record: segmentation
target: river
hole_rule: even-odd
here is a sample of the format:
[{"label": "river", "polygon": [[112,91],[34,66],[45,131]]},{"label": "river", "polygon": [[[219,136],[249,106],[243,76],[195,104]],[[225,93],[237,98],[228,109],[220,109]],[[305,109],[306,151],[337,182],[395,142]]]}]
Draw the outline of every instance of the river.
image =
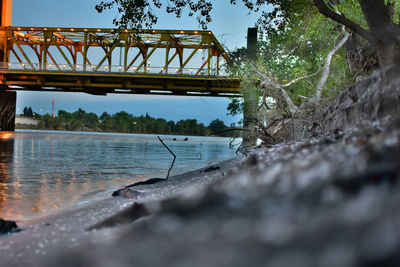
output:
[{"label": "river", "polygon": [[[174,158],[159,141],[156,135],[49,131],[19,130],[15,132],[0,132],[0,218],[15,220],[23,220],[80,205],[108,197],[116,189],[135,182],[149,178],[156,177],[165,178]],[[207,165],[234,157],[236,148],[230,146],[230,138],[210,137],[176,136],[160,135],[165,143],[177,156],[171,175],[177,174],[203,167]]]}]

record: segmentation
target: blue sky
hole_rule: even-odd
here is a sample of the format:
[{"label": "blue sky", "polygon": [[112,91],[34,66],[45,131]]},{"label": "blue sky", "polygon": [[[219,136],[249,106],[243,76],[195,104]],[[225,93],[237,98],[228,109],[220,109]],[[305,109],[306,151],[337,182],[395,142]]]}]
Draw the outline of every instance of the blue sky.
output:
[{"label": "blue sky", "polygon": [[[89,112],[101,113],[105,111],[112,114],[123,110],[136,116],[149,112],[151,116],[164,118],[168,120],[176,120],[192,118],[206,124],[217,118],[223,120],[227,124],[239,121],[240,117],[226,116],[229,99],[225,98],[193,97],[165,96],[121,95],[94,96],[81,93],[55,93],[33,92],[18,92],[17,101],[17,113],[20,113],[25,106],[31,106],[34,111],[41,113],[51,113],[51,102],[54,97],[56,104],[56,111],[62,109],[71,112],[81,108]],[[100,14],[93,8],[99,0],[13,0],[13,26],[71,27],[104,28],[113,28],[112,21],[117,14],[114,10]],[[240,3],[235,6],[228,5],[229,0],[216,0],[211,14],[213,19],[208,27],[218,39],[222,43],[230,50],[240,47],[246,46],[247,27],[253,27],[259,14],[249,14],[246,8]],[[189,30],[200,29],[194,17],[183,16],[180,20],[171,15],[159,12],[159,21],[154,28],[163,29],[176,29]]]}]

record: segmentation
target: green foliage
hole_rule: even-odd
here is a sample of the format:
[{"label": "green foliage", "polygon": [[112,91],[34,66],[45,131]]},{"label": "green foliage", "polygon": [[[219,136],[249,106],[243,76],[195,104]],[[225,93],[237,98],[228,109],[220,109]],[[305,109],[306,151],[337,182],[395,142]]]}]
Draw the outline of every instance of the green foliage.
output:
[{"label": "green foliage", "polygon": [[210,123],[209,127],[210,129],[213,133],[217,133],[217,134],[221,131],[227,128],[224,123],[224,122],[218,119],[217,119],[215,120],[214,120]]},{"label": "green foliage", "polygon": [[228,115],[236,116],[243,113],[243,98],[232,98],[229,104],[227,108],[228,112],[227,116]]},{"label": "green foliage", "polygon": [[[140,28],[143,26],[150,28],[158,22],[157,10],[163,10],[174,15],[179,18],[185,15],[190,17],[195,16],[199,24],[203,29],[207,29],[207,24],[212,21],[211,13],[215,0],[123,0],[105,0],[100,2],[94,7],[99,13],[114,8],[118,9],[119,15],[112,22],[118,27],[124,28],[129,27]],[[267,31],[278,29],[282,30],[286,24],[300,18],[301,15],[308,13],[312,10],[313,5],[311,0],[241,0],[250,12],[258,12],[262,9],[262,14],[259,20],[259,24],[264,26]],[[236,5],[238,0],[225,0],[227,4]]]},{"label": "green foliage", "polygon": [[[258,42],[258,59],[256,62],[247,60],[246,50],[242,48],[235,51],[230,55],[236,64],[231,69],[232,73],[241,77],[242,81],[241,85],[243,94],[252,94],[255,90],[260,98],[264,93],[260,86],[261,79],[250,64],[254,65],[259,71],[265,74],[277,84],[283,85],[297,78],[309,75],[316,72],[322,67],[329,52],[339,41],[342,37],[342,31],[340,25],[326,18],[314,9],[306,16],[293,17],[291,20],[287,20],[284,28],[269,29],[263,33],[264,38]],[[337,52],[333,58],[331,65],[330,74],[327,82],[324,87],[323,96],[330,97],[336,94],[339,89],[345,86],[349,83],[351,78],[348,67],[345,51],[342,49]],[[297,82],[285,89],[296,105],[301,105],[304,101],[303,96],[310,97],[314,95],[317,84],[321,76],[321,72],[316,75],[307,79]],[[236,115],[243,111],[243,101],[234,98],[228,106],[229,115]],[[273,90],[269,90],[266,95],[279,101],[276,105],[282,104]]]},{"label": "green foliage", "polygon": [[157,0],[109,0],[105,1],[102,1],[94,7],[100,13],[106,10],[116,7],[121,16],[116,18],[112,22],[117,26],[123,28],[129,27],[140,28],[143,26],[150,28],[159,20],[154,10],[160,9],[165,6],[165,12],[174,14],[178,18],[182,16],[186,7],[189,7],[189,12],[186,14],[190,17],[196,15],[197,20],[204,29],[211,20],[210,14],[213,5],[211,1],[205,0],[169,0],[165,1]]},{"label": "green foliage", "polygon": [[21,115],[25,117],[32,118],[34,117],[34,114],[31,107],[24,107],[23,111]]},{"label": "green foliage", "polygon": [[100,117],[100,129],[106,132],[109,132],[113,130],[113,121],[111,115],[110,116],[107,112],[103,112],[101,116]]},{"label": "green foliage", "polygon": [[[111,115],[104,111],[99,118],[96,113],[88,113],[82,109],[79,109],[72,113],[63,110],[59,110],[57,116],[53,117],[49,114],[41,115],[38,127],[41,129],[64,130],[77,131],[75,130],[114,132],[127,133],[162,134],[192,135],[197,136],[202,136],[207,135],[213,132],[217,129],[224,129],[228,127],[220,120],[214,120],[207,128],[203,123],[199,123],[194,119],[179,120],[178,122],[170,121],[160,118],[153,118],[147,114],[136,117],[124,111],[119,112]],[[220,136],[226,136],[224,133]]]}]

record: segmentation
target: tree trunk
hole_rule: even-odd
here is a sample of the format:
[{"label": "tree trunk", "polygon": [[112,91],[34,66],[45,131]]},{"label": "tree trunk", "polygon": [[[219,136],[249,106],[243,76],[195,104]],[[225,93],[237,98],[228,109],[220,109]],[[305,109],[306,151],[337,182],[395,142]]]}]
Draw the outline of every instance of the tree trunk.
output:
[{"label": "tree trunk", "polygon": [[384,0],[359,0],[363,13],[374,39],[372,42],[376,49],[381,66],[396,63],[400,63],[400,41],[398,37],[399,30],[397,25],[394,24],[393,19],[393,5],[389,3],[386,5]]},{"label": "tree trunk", "polygon": [[369,43],[363,44],[359,36],[353,33],[348,40],[344,46],[346,53],[347,60],[350,71],[354,73],[353,77],[356,82],[372,73],[375,70],[379,68],[379,62],[376,49]]}]

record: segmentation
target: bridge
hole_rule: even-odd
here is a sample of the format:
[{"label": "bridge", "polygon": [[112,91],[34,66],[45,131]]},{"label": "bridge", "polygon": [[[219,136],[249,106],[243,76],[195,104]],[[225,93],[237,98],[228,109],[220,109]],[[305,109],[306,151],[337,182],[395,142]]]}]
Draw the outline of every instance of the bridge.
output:
[{"label": "bridge", "polygon": [[[2,41],[4,49],[3,57],[0,66],[0,83],[3,88],[10,88],[18,90],[81,92],[104,95],[110,93],[147,94],[196,95],[207,96],[230,96],[239,94],[239,78],[230,77],[220,66],[229,63],[229,57],[211,31],[146,30],[108,29],[26,27],[0,27],[0,36],[4,36]],[[153,66],[156,60],[159,66]]]},{"label": "bridge", "polygon": [[230,76],[226,67],[230,62],[228,55],[211,31],[204,31],[141,29],[68,28],[48,27],[15,27],[11,25],[12,0],[0,0],[1,17],[0,34],[0,130],[13,130],[15,114],[15,91],[44,91],[81,92],[97,95],[106,95],[111,93],[124,94],[174,95],[216,97],[240,96],[240,78]]}]

